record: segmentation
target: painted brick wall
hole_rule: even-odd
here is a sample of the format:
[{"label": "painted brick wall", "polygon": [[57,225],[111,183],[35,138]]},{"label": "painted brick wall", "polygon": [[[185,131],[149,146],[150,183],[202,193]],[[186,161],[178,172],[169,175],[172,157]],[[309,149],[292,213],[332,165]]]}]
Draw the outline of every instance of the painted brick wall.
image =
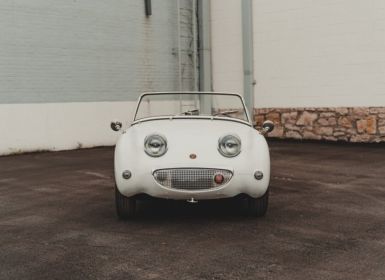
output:
[{"label": "painted brick wall", "polygon": [[181,55],[181,79],[182,83],[181,88],[186,91],[193,90],[198,90],[197,86],[198,84],[198,72],[197,42],[194,42],[194,35],[196,40],[198,35],[197,24],[196,4],[192,3],[196,0],[180,0],[180,33]]},{"label": "painted brick wall", "polygon": [[[99,0],[81,0],[73,1],[51,0],[26,0],[12,1],[6,0],[0,2],[0,103],[41,103],[107,101],[123,101],[134,100],[142,91],[158,91],[177,90],[179,86],[178,73],[178,56],[174,53],[178,46],[177,10],[177,1],[152,0],[153,16],[146,18],[144,14],[144,0],[113,0],[109,1]],[[183,83],[183,89],[193,89],[190,50],[192,46],[186,43],[182,43],[183,78],[187,81]],[[192,35],[192,16],[185,15],[191,11],[187,11],[180,16],[183,23],[180,34],[184,38]],[[181,1],[181,8],[186,8],[191,1]]]}]

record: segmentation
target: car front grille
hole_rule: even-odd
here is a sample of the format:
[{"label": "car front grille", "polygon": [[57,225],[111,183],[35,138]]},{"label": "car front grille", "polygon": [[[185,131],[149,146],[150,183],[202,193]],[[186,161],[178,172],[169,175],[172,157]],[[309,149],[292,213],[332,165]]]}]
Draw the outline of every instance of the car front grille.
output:
[{"label": "car front grille", "polygon": [[[223,169],[192,168],[176,168],[174,169],[160,169],[153,172],[153,175],[156,181],[161,185],[168,188],[184,190],[198,190],[211,189],[219,187],[229,182],[232,177],[233,173],[231,171]],[[214,177],[220,173],[224,178],[222,183],[218,184],[214,181]]]}]

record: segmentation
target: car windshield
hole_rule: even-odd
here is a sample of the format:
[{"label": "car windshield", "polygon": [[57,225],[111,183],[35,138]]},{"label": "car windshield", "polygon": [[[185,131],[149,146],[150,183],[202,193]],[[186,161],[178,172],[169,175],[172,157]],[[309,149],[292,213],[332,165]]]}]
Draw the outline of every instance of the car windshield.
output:
[{"label": "car windshield", "polygon": [[248,122],[248,118],[245,109],[244,104],[240,96],[235,94],[213,93],[149,93],[142,96],[139,102],[134,120],[138,120],[153,117],[189,117],[187,116],[196,117],[217,117],[234,118]]}]

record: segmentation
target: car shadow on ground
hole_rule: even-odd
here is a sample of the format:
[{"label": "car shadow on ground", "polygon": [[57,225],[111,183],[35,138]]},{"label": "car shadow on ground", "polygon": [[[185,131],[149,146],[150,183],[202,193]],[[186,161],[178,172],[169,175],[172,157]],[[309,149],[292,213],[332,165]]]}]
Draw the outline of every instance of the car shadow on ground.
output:
[{"label": "car shadow on ground", "polygon": [[160,200],[149,200],[147,201],[140,201],[138,204],[138,208],[137,215],[143,217],[149,217],[154,216],[158,217],[165,216],[179,217],[184,216],[193,216],[200,217],[209,215],[210,216],[221,217],[221,216],[225,217],[229,215],[235,215],[234,211],[238,212],[237,214],[241,215],[241,211],[237,208],[242,205],[238,202],[228,200],[218,201],[200,201],[196,203],[190,203],[186,201]]},{"label": "car shadow on ground", "polygon": [[179,221],[188,219],[189,221],[207,219],[215,219],[219,221],[244,220],[255,218],[248,216],[244,207],[244,202],[238,199],[207,200],[194,203],[190,203],[186,201],[163,200],[152,199],[146,200],[138,201],[136,214],[132,221],[147,221],[147,222],[163,220],[164,221]]}]

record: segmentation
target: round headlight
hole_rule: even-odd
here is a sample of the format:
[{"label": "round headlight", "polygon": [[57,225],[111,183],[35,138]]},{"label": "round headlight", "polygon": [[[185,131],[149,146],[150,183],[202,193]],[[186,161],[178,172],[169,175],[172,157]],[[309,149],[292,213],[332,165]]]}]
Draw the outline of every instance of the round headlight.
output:
[{"label": "round headlight", "polygon": [[218,149],[221,154],[226,157],[234,157],[238,155],[241,151],[241,141],[239,137],[234,135],[227,135],[220,138],[218,144]]},{"label": "round headlight", "polygon": [[167,152],[167,140],[163,136],[155,134],[146,137],[144,143],[144,149],[147,154],[152,157],[159,157],[163,155]]}]

